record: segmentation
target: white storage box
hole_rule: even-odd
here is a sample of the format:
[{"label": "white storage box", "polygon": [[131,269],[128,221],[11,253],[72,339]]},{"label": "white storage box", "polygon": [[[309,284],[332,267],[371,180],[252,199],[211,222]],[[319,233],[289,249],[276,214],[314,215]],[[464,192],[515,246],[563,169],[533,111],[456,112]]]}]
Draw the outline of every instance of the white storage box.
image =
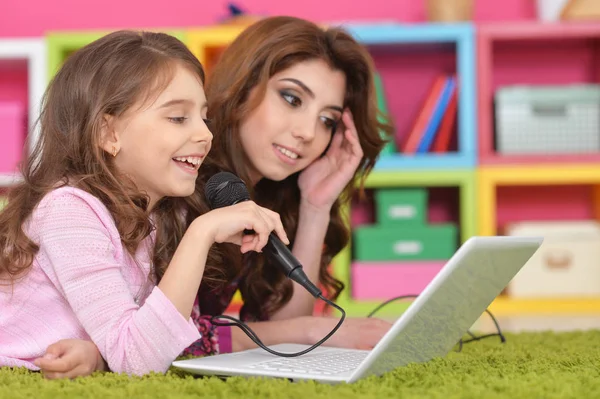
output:
[{"label": "white storage box", "polygon": [[506,234],[516,236],[544,236],[544,241],[541,246],[528,262],[509,284],[507,288],[507,294],[514,298],[546,298],[567,297],[576,298],[600,296],[600,224],[592,221],[580,222],[524,222],[508,226]]},{"label": "white storage box", "polygon": [[559,21],[561,13],[569,0],[537,0],[536,5],[538,19],[542,21]]},{"label": "white storage box", "polygon": [[497,152],[504,154],[570,154],[595,153],[600,151],[600,85],[592,84],[578,84],[559,86],[507,86],[497,90],[495,99]]}]

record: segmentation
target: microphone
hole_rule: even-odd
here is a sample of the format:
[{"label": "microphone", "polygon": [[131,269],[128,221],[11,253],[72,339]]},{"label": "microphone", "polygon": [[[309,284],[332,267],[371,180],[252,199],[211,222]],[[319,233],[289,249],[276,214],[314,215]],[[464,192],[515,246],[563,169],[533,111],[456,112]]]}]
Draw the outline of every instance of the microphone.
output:
[{"label": "microphone", "polygon": [[[211,208],[214,209],[234,205],[240,202],[251,200],[245,183],[240,178],[233,174],[228,172],[219,172],[211,177],[207,182],[205,188],[205,196]],[[283,242],[279,239],[275,233],[271,232],[267,243],[263,249],[263,252],[270,256],[280,268],[286,276],[302,286],[311,294],[316,298],[321,297],[322,293],[308,278],[304,272],[302,266]]]}]

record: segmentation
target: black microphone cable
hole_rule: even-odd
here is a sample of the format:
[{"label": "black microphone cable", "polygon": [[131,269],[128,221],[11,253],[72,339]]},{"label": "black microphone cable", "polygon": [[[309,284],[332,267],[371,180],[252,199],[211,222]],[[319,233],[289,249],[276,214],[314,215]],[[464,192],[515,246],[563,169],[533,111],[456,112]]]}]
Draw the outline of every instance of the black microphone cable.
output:
[{"label": "black microphone cable", "polygon": [[[462,349],[464,344],[476,341],[479,341],[483,339],[498,336],[501,343],[506,343],[506,338],[501,329],[499,324],[497,320],[494,316],[489,310],[490,309],[485,309],[485,313],[489,315],[497,331],[496,333],[491,333],[478,336],[473,333],[469,328],[466,333],[472,338],[467,339],[461,338],[458,343],[459,347],[457,351],[460,352]],[[414,299],[419,296],[414,294],[412,295],[404,295],[391,298],[385,301],[378,305],[375,309],[370,312],[367,316],[369,318],[375,315],[375,313],[385,306],[395,301],[399,300],[410,299]]]},{"label": "black microphone cable", "polygon": [[[341,307],[324,297],[320,289],[310,281],[304,272],[302,266],[285,245],[272,232],[264,251],[278,264],[286,277],[297,283],[309,292],[314,297],[322,300],[339,310],[343,314],[336,326],[320,341],[306,349],[296,353],[285,353],[279,352],[265,346],[254,331],[242,321],[227,315],[214,315],[209,320],[216,326],[236,326],[246,333],[252,341],[267,352],[284,357],[293,357],[302,355],[311,351],[324,343],[340,328],[345,319],[346,313]],[[205,188],[205,196],[212,209],[233,205],[250,199],[249,193],[245,184],[240,178],[230,172],[219,172],[211,177],[207,182]],[[219,322],[218,319],[225,319],[231,322]]]},{"label": "black microphone cable", "polygon": [[[345,311],[339,306],[325,297],[321,294],[319,294],[318,298],[324,301],[328,304],[339,310],[342,314],[341,318],[335,327],[322,339],[308,348],[299,352],[291,353],[285,353],[276,351],[264,345],[255,332],[245,323],[233,317],[226,315],[217,315],[210,318],[211,323],[218,326],[234,326],[238,327],[257,345],[261,348],[270,353],[282,357],[296,357],[308,353],[324,343],[326,341],[337,331],[342,324],[346,316]],[[225,323],[217,321],[216,319],[224,319],[229,320],[232,322]]]}]

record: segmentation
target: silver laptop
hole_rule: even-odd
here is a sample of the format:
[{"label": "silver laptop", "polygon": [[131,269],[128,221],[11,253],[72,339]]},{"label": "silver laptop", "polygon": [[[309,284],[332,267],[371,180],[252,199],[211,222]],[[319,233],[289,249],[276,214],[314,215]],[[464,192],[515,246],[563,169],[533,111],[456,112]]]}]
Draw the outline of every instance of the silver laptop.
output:
[{"label": "silver laptop", "polygon": [[[173,366],[196,374],[223,376],[253,376],[283,378],[293,380],[314,380],[326,383],[354,382],[371,375],[379,375],[408,364],[426,362],[434,358],[445,356],[474,324],[490,304],[502,291],[536,251],[543,241],[543,237],[520,237],[497,236],[493,237],[472,237],[466,241],[372,350],[358,350],[326,347],[327,342],[307,354],[290,358],[273,355],[259,348],[238,352],[172,362]],[[290,353],[301,351],[310,346],[295,344],[282,344],[269,347],[277,351]]]}]

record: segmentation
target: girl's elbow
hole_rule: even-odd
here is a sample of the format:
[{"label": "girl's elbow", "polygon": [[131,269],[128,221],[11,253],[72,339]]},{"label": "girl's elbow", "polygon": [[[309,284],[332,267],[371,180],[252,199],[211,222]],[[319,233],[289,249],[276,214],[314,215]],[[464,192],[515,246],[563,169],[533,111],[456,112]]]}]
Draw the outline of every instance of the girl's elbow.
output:
[{"label": "girl's elbow", "polygon": [[150,367],[145,361],[130,362],[127,361],[116,364],[109,363],[109,368],[112,372],[120,374],[125,374],[131,376],[136,376],[141,377],[150,374],[154,373],[163,374],[168,370],[169,366],[158,366]]}]

